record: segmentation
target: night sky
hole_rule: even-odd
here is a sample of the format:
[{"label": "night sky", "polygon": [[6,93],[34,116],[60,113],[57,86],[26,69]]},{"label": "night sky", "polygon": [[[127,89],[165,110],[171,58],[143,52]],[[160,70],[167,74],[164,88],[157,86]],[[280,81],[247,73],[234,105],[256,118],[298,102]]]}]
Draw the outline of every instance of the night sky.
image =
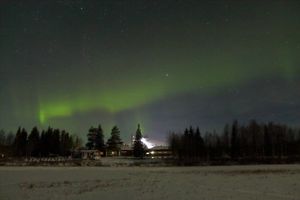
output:
[{"label": "night sky", "polygon": [[0,1],[0,129],[15,132],[18,126],[23,126],[29,130],[36,125],[40,128],[52,127],[65,129],[84,138],[90,126],[102,124],[107,138],[113,125],[119,125],[122,137],[126,142],[130,135],[135,133],[137,122],[141,124],[143,133],[156,140],[165,140],[169,131],[179,131],[190,125],[199,126],[202,131],[214,129],[221,130],[225,123],[230,123],[235,119],[246,122],[253,118],[262,121],[274,121],[296,126],[300,124],[300,1],[198,1],[140,0],[136,1],[92,0],[7,1]]}]

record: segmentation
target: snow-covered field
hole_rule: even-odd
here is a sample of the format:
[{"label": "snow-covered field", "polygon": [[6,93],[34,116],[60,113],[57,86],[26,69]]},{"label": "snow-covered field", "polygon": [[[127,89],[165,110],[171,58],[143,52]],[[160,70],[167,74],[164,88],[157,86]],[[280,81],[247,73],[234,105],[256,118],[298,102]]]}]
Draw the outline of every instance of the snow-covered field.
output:
[{"label": "snow-covered field", "polygon": [[289,199],[300,200],[300,165],[260,165],[256,166],[231,166],[209,167],[0,167],[0,200],[34,199],[39,200],[50,199],[48,200],[73,199],[93,200],[100,199],[125,199],[123,200],[147,199],[151,200],[160,199],[164,200],[171,199],[200,199],[214,200],[239,199],[247,200],[252,199],[272,200]]}]

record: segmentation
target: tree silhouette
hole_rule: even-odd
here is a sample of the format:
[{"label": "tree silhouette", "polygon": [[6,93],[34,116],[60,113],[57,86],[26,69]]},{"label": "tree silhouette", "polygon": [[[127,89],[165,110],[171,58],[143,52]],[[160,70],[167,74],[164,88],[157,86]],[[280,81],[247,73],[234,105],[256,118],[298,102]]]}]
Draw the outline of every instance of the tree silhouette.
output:
[{"label": "tree silhouette", "polygon": [[94,149],[103,150],[105,149],[104,138],[103,130],[100,124],[99,124],[98,128],[93,128],[92,126],[89,130],[89,133],[87,135],[88,142],[86,143],[86,147],[89,149]]},{"label": "tree silhouette", "polygon": [[19,127],[17,132],[16,135],[14,142],[14,151],[16,156],[21,156],[19,157],[26,156],[27,138],[27,133],[25,129],[20,127]]},{"label": "tree silhouette", "polygon": [[60,155],[65,156],[69,155],[71,150],[72,149],[73,149],[74,144],[72,136],[68,135],[70,134],[68,133],[64,130],[61,132],[60,139]]},{"label": "tree silhouette", "polygon": [[134,157],[143,158],[145,155],[145,148],[141,140],[142,139],[142,135],[140,125],[139,123],[138,126],[135,137],[133,149],[133,153]]},{"label": "tree silhouette", "polygon": [[95,148],[99,150],[103,150],[105,149],[104,138],[103,130],[100,124],[99,125],[97,131],[96,129],[95,144]]},{"label": "tree silhouette", "polygon": [[117,126],[114,126],[111,131],[111,136],[108,140],[107,142],[107,146],[108,150],[113,151],[111,152],[116,151],[118,155],[120,154],[121,146],[123,143],[120,137],[120,132]]},{"label": "tree silhouette", "polygon": [[[71,150],[74,149],[75,145],[80,145],[80,138],[77,137],[73,138],[70,134],[65,131],[61,131],[58,129],[54,129],[50,127],[46,130],[42,130],[41,135],[37,127],[33,127],[29,135],[25,129],[21,127],[19,127],[14,137],[14,133],[9,133],[6,137],[5,142],[5,146],[2,148],[0,143],[0,150],[2,149],[2,151],[9,155],[12,155],[18,157],[28,156],[39,157],[47,157],[51,155],[54,156],[68,156],[71,154]],[[74,142],[77,140],[77,143]]]},{"label": "tree silhouette", "polygon": [[93,127],[92,126],[89,130],[88,135],[87,133],[87,138],[88,142],[86,143],[86,147],[89,149],[95,149],[96,145],[96,139],[97,129]]},{"label": "tree silhouette", "polygon": [[203,141],[198,127],[195,132],[193,128],[185,129],[185,132],[176,134],[172,133],[169,137],[169,146],[173,153],[174,157],[182,163],[187,164],[192,164],[204,160],[211,162],[220,162],[232,160],[236,162],[247,163],[255,162],[256,163],[291,162],[300,161],[300,130],[283,125],[271,122],[267,124],[263,123],[259,124],[255,120],[251,120],[247,125],[241,125],[235,120],[231,126],[231,127],[227,124],[225,125],[223,133],[219,135],[216,131],[206,133]]},{"label": "tree silhouette", "polygon": [[39,132],[37,128],[38,127],[34,127],[28,137],[28,146],[27,148],[29,157],[30,156],[39,156],[40,148],[39,149],[40,145],[40,139]]},{"label": "tree silhouette", "polygon": [[238,124],[237,120],[235,120],[232,126],[231,139],[231,158],[233,159],[237,158],[238,154]]},{"label": "tree silhouette", "polygon": [[0,146],[4,146],[6,142],[6,138],[5,131],[1,129],[0,132]]}]

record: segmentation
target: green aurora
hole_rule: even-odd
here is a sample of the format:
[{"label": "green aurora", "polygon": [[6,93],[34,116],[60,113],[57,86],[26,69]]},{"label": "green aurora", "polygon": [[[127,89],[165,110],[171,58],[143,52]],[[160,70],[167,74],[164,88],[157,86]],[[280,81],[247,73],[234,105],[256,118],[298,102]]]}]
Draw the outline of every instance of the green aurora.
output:
[{"label": "green aurora", "polygon": [[190,125],[199,126],[203,129],[219,128],[236,117],[244,121],[253,118],[283,122],[295,125],[299,124],[299,114],[294,110],[299,110],[300,38],[300,3],[296,1],[249,2],[221,1],[170,1],[159,2],[143,0],[136,4],[125,0],[120,2],[102,1],[60,0],[62,1],[35,1],[25,2],[5,1],[1,3],[0,40],[0,129],[15,131],[19,125],[30,129],[36,125],[40,128],[51,126],[66,129],[84,136],[88,128],[101,122],[107,134],[113,125],[118,125],[126,138],[135,131],[137,123],[141,123],[144,132],[160,139],[165,139],[165,134],[172,130],[179,130]]},{"label": "green aurora", "polygon": [[[87,93],[83,87],[82,91],[76,91],[71,99],[59,99],[59,97],[48,97],[45,99],[54,99],[49,101],[45,100],[41,100],[39,103],[39,120],[41,124],[46,123],[48,119],[59,117],[67,117],[77,112],[85,112],[93,110],[102,110],[114,114],[129,109],[134,108],[160,100],[167,96],[174,95],[195,90],[200,90],[204,93],[214,92],[227,87],[242,84],[253,79],[273,75],[270,73],[281,74],[287,80],[294,76],[296,70],[290,63],[287,65],[281,65],[270,72],[270,69],[252,69],[252,72],[239,67],[230,67],[234,65],[231,65],[224,67],[224,62],[214,66],[200,67],[197,71],[193,70],[192,73],[186,68],[187,72],[181,71],[169,74],[161,74],[161,77],[156,77],[146,81],[142,79],[131,85],[127,85],[120,82],[118,86],[114,87],[100,88],[91,89],[95,92]],[[180,79],[181,77],[185,77],[185,79]],[[90,89],[91,86],[86,86]]]}]

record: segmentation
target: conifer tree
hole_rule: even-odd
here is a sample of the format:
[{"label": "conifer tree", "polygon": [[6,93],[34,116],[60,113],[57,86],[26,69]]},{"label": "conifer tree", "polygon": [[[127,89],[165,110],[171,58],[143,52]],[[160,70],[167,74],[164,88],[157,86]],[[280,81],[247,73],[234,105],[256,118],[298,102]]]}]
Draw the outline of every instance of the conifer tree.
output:
[{"label": "conifer tree", "polygon": [[103,130],[100,124],[99,125],[96,131],[95,140],[95,148],[99,150],[103,150],[105,149],[104,138]]},{"label": "conifer tree", "polygon": [[88,135],[87,133],[87,138],[88,142],[86,143],[86,147],[89,149],[95,149],[96,145],[96,135],[97,129],[93,127],[92,126],[89,130]]},{"label": "conifer tree", "polygon": [[99,124],[98,128],[93,128],[92,126],[89,130],[89,133],[87,134],[88,140],[86,147],[89,149],[94,149],[103,150],[105,149],[104,138],[103,130],[100,124]]},{"label": "conifer tree", "polygon": [[31,132],[29,136],[28,137],[28,155],[31,156],[37,156],[39,155],[40,147],[39,149],[40,139],[39,132],[37,128],[38,127],[34,127]]},{"label": "conifer tree", "polygon": [[143,158],[145,154],[145,148],[141,140],[142,139],[142,135],[140,127],[140,124],[138,124],[138,128],[137,129],[134,143],[133,152],[134,157]]},{"label": "conifer tree", "polygon": [[6,139],[5,131],[1,129],[0,132],[0,146],[4,146],[5,145]]},{"label": "conifer tree", "polygon": [[109,150],[113,151],[117,151],[118,153],[118,155],[121,149],[121,146],[123,143],[120,137],[120,132],[118,127],[116,126],[115,125],[112,129],[111,133],[111,137],[108,139],[107,144]]},{"label": "conifer tree", "polygon": [[238,153],[238,123],[236,119],[233,123],[232,127],[231,138],[231,158],[235,159],[236,157],[237,159]]},{"label": "conifer tree", "polygon": [[57,155],[59,154],[60,148],[60,130],[58,129],[54,129],[54,130],[51,136],[51,153]]},{"label": "conifer tree", "polygon": [[21,127],[19,127],[16,133],[15,138],[13,143],[14,155],[17,156],[22,156],[21,147]]},{"label": "conifer tree", "polygon": [[64,130],[62,130],[60,138],[60,155],[64,156],[68,156],[70,153],[70,152],[73,147],[73,141],[72,136],[68,135],[70,134]]},{"label": "conifer tree", "polygon": [[27,139],[27,133],[25,129],[20,127],[19,127],[17,132],[16,135],[15,139],[14,144],[15,155],[20,156],[24,156],[26,155]]}]

